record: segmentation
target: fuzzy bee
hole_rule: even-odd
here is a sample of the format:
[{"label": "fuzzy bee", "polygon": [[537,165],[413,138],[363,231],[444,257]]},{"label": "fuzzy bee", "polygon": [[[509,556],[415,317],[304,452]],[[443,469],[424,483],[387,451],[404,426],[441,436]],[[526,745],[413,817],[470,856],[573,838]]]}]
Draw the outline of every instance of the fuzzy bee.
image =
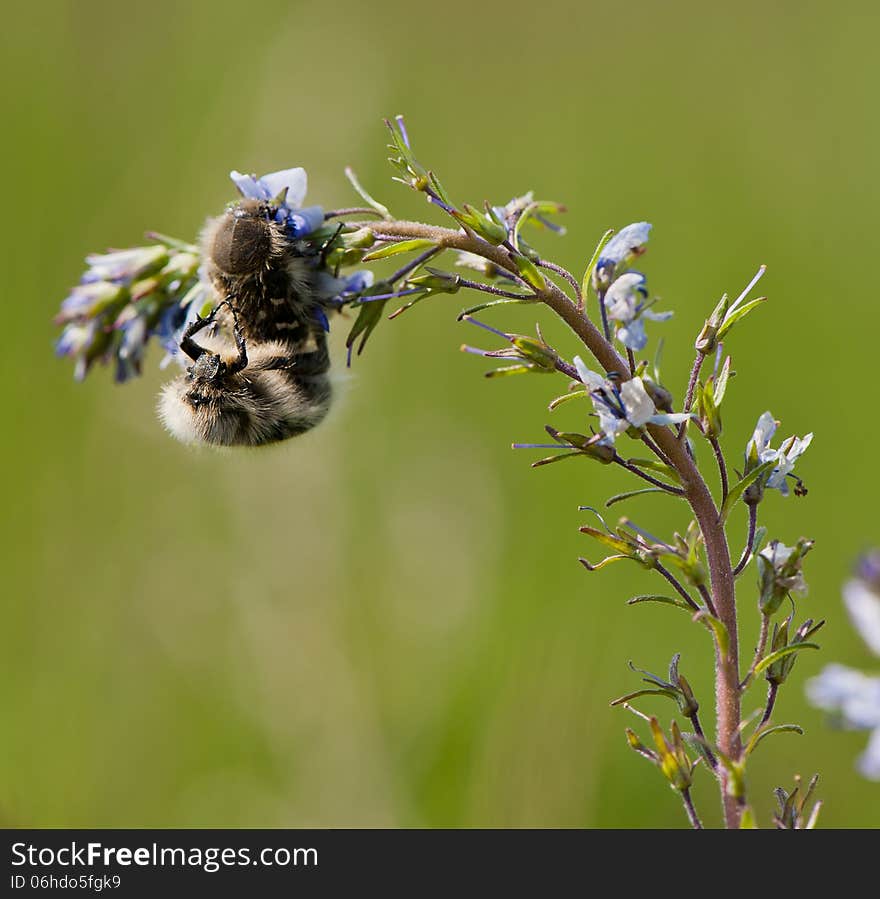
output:
[{"label": "fuzzy bee", "polygon": [[158,245],[89,256],[89,269],[65,301],[57,321],[66,327],[57,345],[58,354],[75,357],[77,378],[83,377],[94,361],[116,361],[119,382],[140,371],[142,353],[150,337],[157,336],[184,371],[161,391],[158,416],[172,435],[185,443],[224,446],[258,446],[278,442],[311,429],[326,416],[332,400],[326,314],[349,300],[370,281],[361,273],[341,278],[327,266],[327,253],[339,231],[327,224],[321,207],[302,207],[307,185],[304,169],[289,169],[260,177],[230,173],[242,197],[219,216],[208,220],[197,246],[153,234]]},{"label": "fuzzy bee", "polygon": [[[194,363],[162,390],[159,403],[159,417],[172,435],[185,443],[224,446],[258,446],[278,442],[303,433],[318,424],[329,411],[332,393],[328,376],[329,356],[323,332],[316,332],[311,343],[268,340],[248,344],[236,308],[227,299],[204,318],[198,317],[185,329],[179,348]],[[227,341],[214,335],[197,343],[195,335],[209,331],[224,304],[228,308],[233,321],[234,351],[229,353]]]}]

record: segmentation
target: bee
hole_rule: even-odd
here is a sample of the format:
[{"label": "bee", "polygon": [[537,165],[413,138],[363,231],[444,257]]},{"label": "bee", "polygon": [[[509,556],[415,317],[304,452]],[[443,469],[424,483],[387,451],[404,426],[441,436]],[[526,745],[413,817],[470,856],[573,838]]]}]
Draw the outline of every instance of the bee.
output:
[{"label": "bee", "polygon": [[259,341],[279,339],[302,340],[312,330],[321,308],[317,286],[322,249],[310,241],[291,239],[283,223],[276,221],[277,207],[264,200],[244,199],[207,223],[201,238],[206,277],[219,296],[234,296],[243,334],[250,340]]},{"label": "bee", "polygon": [[[193,361],[184,372],[164,387],[160,395],[158,410],[160,419],[171,434],[184,443],[220,446],[261,446],[281,441],[308,431],[324,418],[330,407],[332,392],[328,374],[330,359],[323,329],[316,329],[304,340],[279,340],[247,341],[244,325],[246,321],[228,298],[215,307],[207,317],[197,317],[184,331],[180,341],[180,352]],[[224,305],[231,316],[234,351],[214,327]],[[200,343],[194,337],[204,332],[208,334]]]},{"label": "bee", "polygon": [[310,430],[326,416],[332,400],[327,314],[338,311],[370,281],[362,274],[342,278],[328,263],[344,226],[330,227],[321,206],[302,206],[308,184],[304,169],[293,168],[258,177],[231,172],[242,198],[205,223],[197,246],[152,233],[156,245],[87,256],[89,268],[64,302],[57,321],[66,327],[57,344],[57,352],[77,359],[77,377],[84,377],[93,362],[116,359],[119,382],[140,373],[142,355],[149,338],[158,337],[183,371],[161,391],[157,411],[171,435],[187,443],[221,446],[259,446],[284,440]]}]

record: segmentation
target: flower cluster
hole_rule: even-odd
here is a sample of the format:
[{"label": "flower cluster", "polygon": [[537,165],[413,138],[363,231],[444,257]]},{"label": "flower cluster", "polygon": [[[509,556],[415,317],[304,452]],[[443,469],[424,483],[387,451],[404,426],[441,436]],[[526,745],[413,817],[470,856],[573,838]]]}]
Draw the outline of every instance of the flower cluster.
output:
[{"label": "flower cluster", "polygon": [[298,167],[266,174],[260,177],[233,171],[229,175],[244,198],[264,201],[270,204],[275,211],[274,216],[276,221],[284,225],[290,237],[298,239],[307,237],[320,228],[324,222],[324,209],[317,205],[303,207],[307,191],[308,182],[305,169]]},{"label": "flower cluster", "polygon": [[813,434],[809,433],[802,438],[794,436],[787,438],[776,450],[769,446],[779,424],[768,410],[760,416],[745,451],[745,473],[749,474],[760,466],[765,466],[766,471],[750,488],[754,501],[760,501],[764,488],[777,489],[784,497],[789,494],[788,478],[794,479],[795,484],[794,491],[796,495],[804,495],[806,491],[801,480],[793,475],[793,470],[796,462],[812,443]]},{"label": "flower cluster", "polygon": [[575,357],[574,362],[580,380],[585,386],[599,420],[601,436],[600,442],[611,446],[620,434],[626,433],[630,428],[640,429],[649,424],[664,425],[679,424],[688,420],[691,414],[658,412],[644,380],[637,376],[621,383],[616,380],[601,375],[589,369],[580,357]]},{"label": "flower cluster", "polygon": [[[869,779],[880,780],[880,673],[870,675],[840,664],[831,664],[807,683],[807,696],[814,705],[834,714],[834,721],[844,728],[870,731],[868,746],[857,762],[859,771]],[[843,595],[845,606],[856,629],[868,647],[875,655],[880,656],[880,549],[865,555],[858,564],[856,574],[844,586]]]},{"label": "flower cluster", "polygon": [[626,269],[629,263],[644,252],[651,228],[649,223],[641,222],[626,226],[601,249],[592,272],[592,285],[600,299],[604,323],[613,322],[615,326],[615,336],[627,349],[640,352],[647,345],[646,320],[665,321],[672,317],[672,312],[656,312],[651,308],[653,301],[649,299],[645,275],[640,272]]}]

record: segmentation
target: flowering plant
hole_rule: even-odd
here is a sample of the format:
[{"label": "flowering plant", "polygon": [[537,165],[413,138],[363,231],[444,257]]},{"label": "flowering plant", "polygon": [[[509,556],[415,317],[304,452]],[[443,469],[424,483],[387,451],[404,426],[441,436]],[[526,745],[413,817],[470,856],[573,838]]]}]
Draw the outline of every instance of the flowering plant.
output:
[{"label": "flowering plant", "polygon": [[[813,542],[802,537],[789,546],[758,528],[758,510],[770,492],[807,494],[794,469],[813,437],[789,437],[774,449],[771,445],[778,423],[764,411],[746,445],[741,475],[732,469],[722,443],[722,408],[734,371],[725,349],[735,329],[766,300],[750,294],[764,273],[763,265],[733,302],[724,294],[694,336],[694,355],[685,388],[678,398],[655,360],[638,357],[649,345],[650,330],[673,313],[655,311],[645,274],[631,266],[646,250],[652,226],[642,221],[602,235],[580,277],[551,261],[532,244],[534,233],[564,233],[555,220],[565,207],[524,193],[504,205],[456,203],[433,171],[416,159],[402,117],[388,123],[394,179],[420,194],[451,222],[449,227],[397,219],[347,172],[364,205],[325,212],[318,206],[303,208],[307,178],[301,168],[259,177],[231,173],[244,198],[269,202],[289,239],[303,242],[317,274],[316,314],[324,324],[332,311],[349,306],[356,314],[347,339],[348,356],[361,351],[384,317],[388,302],[400,302],[390,320],[433,296],[470,290],[484,299],[458,317],[489,332],[500,347],[485,349],[464,345],[464,351],[504,363],[487,375],[540,374],[564,379],[566,389],[550,403],[551,411],[573,402],[582,424],[576,432],[546,427],[551,442],[515,444],[520,449],[552,450],[532,463],[537,467],[576,457],[622,468],[638,482],[638,488],[609,498],[607,507],[646,493],[685,501],[691,516],[683,531],[662,538],[626,516],[611,526],[600,515],[580,529],[605,553],[599,561],[579,560],[590,573],[620,561],[633,561],[660,576],[668,592],[632,597],[631,603],[655,602],[682,611],[705,632],[714,649],[715,726],[703,728],[703,703],[692,688],[676,652],[664,677],[637,669],[646,685],[613,701],[645,722],[643,735],[626,729],[628,745],[652,764],[680,798],[692,827],[702,827],[690,787],[703,768],[717,784],[727,828],[757,826],[746,779],[758,746],[769,736],[800,731],[798,725],[774,722],[776,699],[802,651],[818,649],[812,638],[825,622],[798,619],[798,601],[806,592],[803,564]],[[116,359],[119,380],[139,371],[144,345],[154,335],[173,353],[187,324],[217,301],[205,279],[198,247],[154,234],[155,245],[88,258],[89,270],[61,307],[59,353],[74,356],[80,378],[95,360]],[[578,346],[568,350],[548,344],[539,327],[534,337],[490,326],[476,316],[499,313],[507,305],[530,305],[550,311],[569,327]],[[816,779],[806,789],[778,790],[779,810],[773,822],[781,828],[812,827],[819,807],[809,806]],[[744,665],[737,617],[745,608],[737,582],[749,570],[755,571],[757,590],[751,607],[760,621],[760,636],[751,660]],[[408,259],[397,271],[374,281],[360,266],[397,257]],[[671,700],[672,719],[668,727],[636,705]],[[743,544],[727,533],[733,512],[742,506],[748,515]],[[763,681],[767,692],[753,715],[742,716],[752,687]],[[711,470],[706,472],[698,447],[704,441],[711,451]],[[826,674],[820,701],[835,708]],[[436,267],[444,256],[452,265]]]}]

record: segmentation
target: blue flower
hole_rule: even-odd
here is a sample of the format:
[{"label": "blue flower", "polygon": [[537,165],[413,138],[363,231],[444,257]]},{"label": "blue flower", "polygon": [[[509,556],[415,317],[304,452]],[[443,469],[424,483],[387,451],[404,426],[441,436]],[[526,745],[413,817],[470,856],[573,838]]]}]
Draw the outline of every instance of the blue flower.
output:
[{"label": "blue flower", "polygon": [[666,321],[673,316],[672,312],[655,313],[649,307],[645,275],[636,271],[629,271],[616,278],[605,293],[604,302],[608,319],[618,323],[616,337],[625,346],[635,351],[643,350],[647,343],[644,320]]},{"label": "blue flower", "polygon": [[168,249],[158,244],[151,246],[146,246],[114,251],[102,254],[91,254],[85,258],[89,267],[81,280],[83,284],[98,281],[108,281],[127,284],[160,268],[168,261]]},{"label": "blue flower", "polygon": [[585,386],[593,404],[603,437],[598,443],[611,446],[617,437],[632,427],[641,428],[649,424],[665,425],[678,424],[692,417],[685,413],[658,413],[641,377],[635,377],[620,385],[587,368],[581,357],[574,357],[574,363],[580,379]]},{"label": "blue flower", "polygon": [[787,479],[792,476],[798,485],[795,489],[796,495],[802,484],[792,473],[796,461],[804,453],[811,443],[814,434],[810,433],[801,438],[793,436],[786,439],[778,449],[771,449],[770,444],[778,424],[768,410],[760,416],[752,436],[746,447],[746,474],[758,465],[774,460],[776,464],[763,485],[771,489],[778,489],[783,496],[790,494]]},{"label": "blue flower", "polygon": [[650,234],[651,224],[646,222],[637,222],[629,225],[620,230],[603,248],[597,261],[592,274],[593,285],[597,292],[606,289],[613,279],[617,271],[624,268],[637,256],[643,253]]},{"label": "blue flower", "polygon": [[[870,675],[842,665],[834,664],[825,667],[819,675],[806,684],[807,696],[813,704],[822,709],[834,713],[836,721],[845,728],[871,731],[867,749],[858,759],[857,766],[862,775],[873,780],[880,780],[880,675]],[[844,603],[855,627],[867,645],[876,655],[880,656],[880,551],[876,550],[861,558],[855,576],[844,585],[843,592]]]},{"label": "blue flower", "polygon": [[267,174],[261,177],[233,171],[229,175],[244,198],[266,201],[276,207],[276,220],[286,227],[291,237],[296,238],[305,237],[319,228],[324,223],[324,212],[321,206],[302,207],[307,191],[307,174],[304,168],[293,168]]}]

